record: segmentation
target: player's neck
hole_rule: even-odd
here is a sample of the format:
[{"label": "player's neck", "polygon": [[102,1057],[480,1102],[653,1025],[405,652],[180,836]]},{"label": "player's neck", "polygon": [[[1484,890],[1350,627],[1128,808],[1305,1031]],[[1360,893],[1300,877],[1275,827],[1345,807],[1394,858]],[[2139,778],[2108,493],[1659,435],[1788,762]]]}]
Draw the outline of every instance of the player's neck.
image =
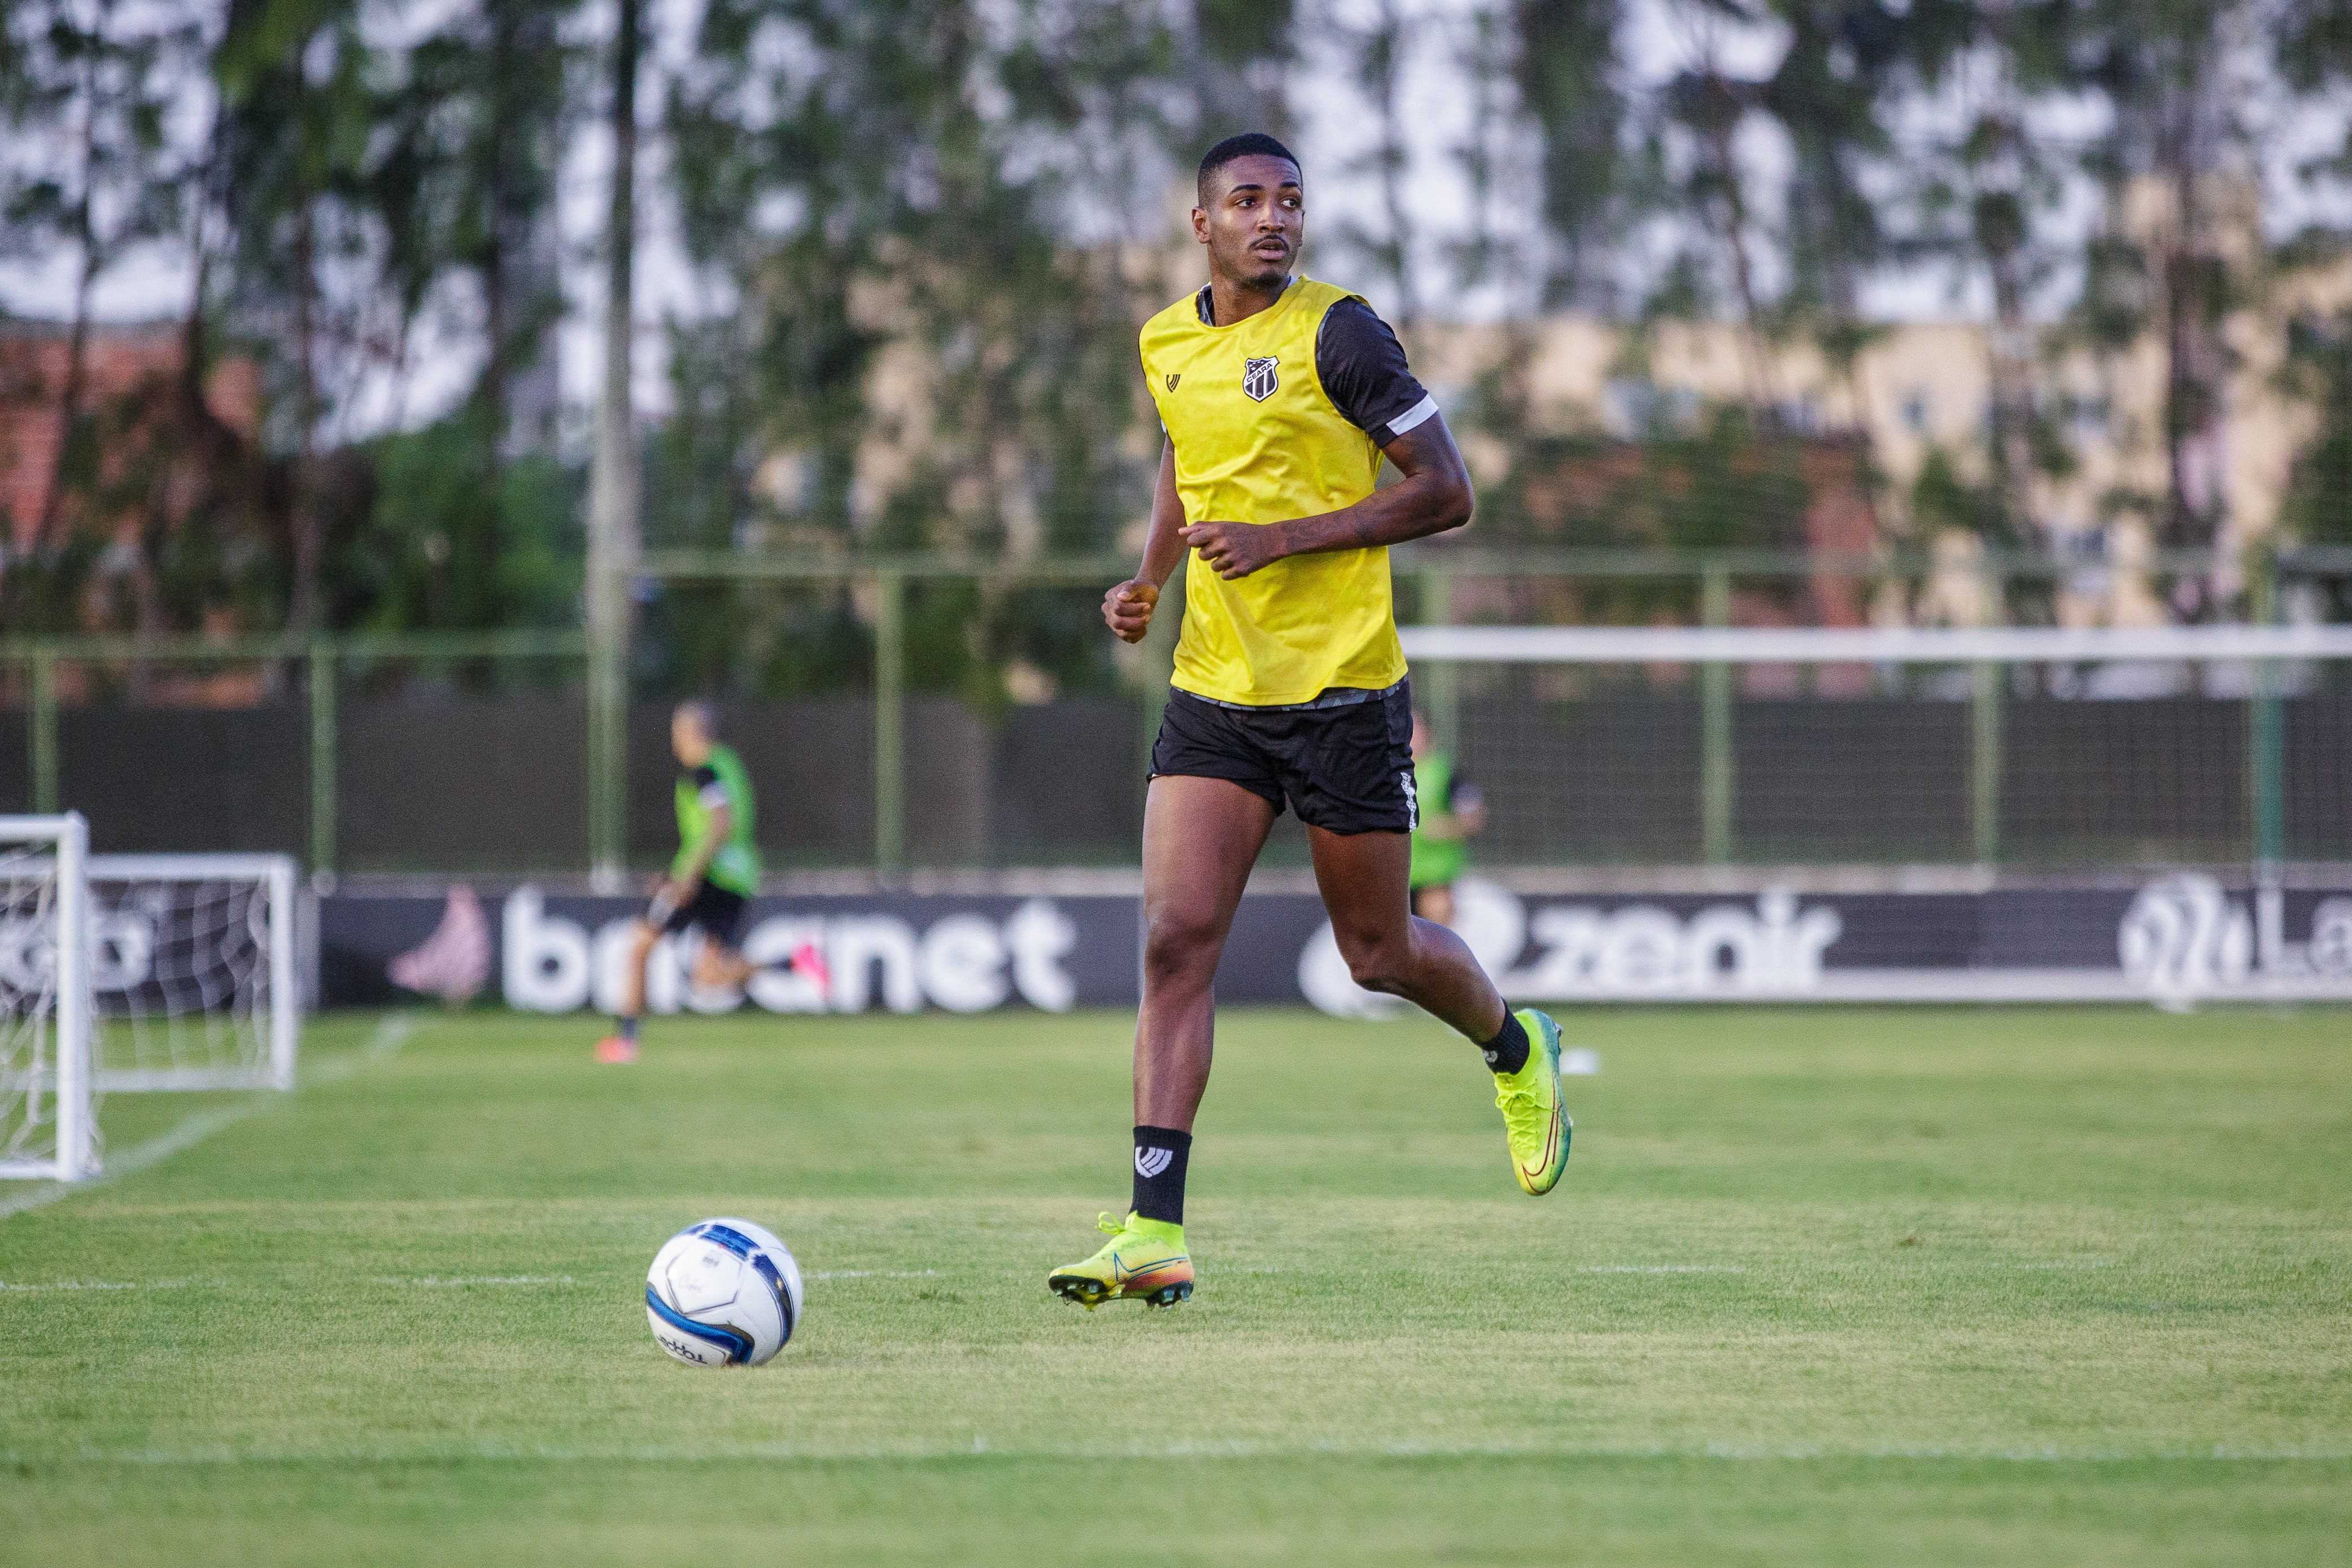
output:
[{"label": "player's neck", "polygon": [[1229,326],[1270,308],[1279,302],[1293,280],[1287,273],[1273,282],[1261,284],[1230,277],[1213,269],[1210,284],[1211,308],[1216,327]]}]

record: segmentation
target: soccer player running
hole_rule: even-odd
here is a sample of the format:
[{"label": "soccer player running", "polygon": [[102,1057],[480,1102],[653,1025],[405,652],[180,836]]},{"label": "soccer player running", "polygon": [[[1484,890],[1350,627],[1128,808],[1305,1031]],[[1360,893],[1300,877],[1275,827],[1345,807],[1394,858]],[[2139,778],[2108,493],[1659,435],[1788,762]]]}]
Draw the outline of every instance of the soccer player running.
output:
[{"label": "soccer player running", "polygon": [[758,969],[736,948],[738,932],[748,900],[758,894],[762,865],[754,841],[754,807],[749,776],[733,750],[719,742],[716,712],[709,704],[690,701],[678,705],[671,716],[671,745],[681,769],[674,793],[681,844],[667,873],[653,880],[649,907],[632,931],[614,1031],[597,1044],[594,1056],[599,1062],[622,1063],[636,1061],[648,958],[662,936],[698,929],[701,938],[693,969],[694,983],[711,988],[740,988]]},{"label": "soccer player running", "polygon": [[1436,734],[1424,714],[1413,712],[1411,744],[1419,820],[1412,836],[1409,878],[1412,915],[1451,928],[1454,923],[1454,886],[1467,865],[1467,840],[1483,830],[1486,815],[1479,788],[1456,774],[1452,755],[1438,748]]},{"label": "soccer player running", "polygon": [[[1394,627],[1386,547],[1465,525],[1472,514],[1472,487],[1455,444],[1387,326],[1354,294],[1294,274],[1306,225],[1298,161],[1273,137],[1253,133],[1218,142],[1200,163],[1193,235],[1208,251],[1210,283],[1150,319],[1139,337],[1143,371],[1167,434],[1140,571],[1105,594],[1105,621],[1126,642],[1143,637],[1168,575],[1185,560],[1184,611],[1169,702],[1152,755],[1143,836],[1145,953],[1135,1056],[1133,1209],[1099,1224],[1111,1239],[1094,1257],[1052,1270],[1048,1288],[1089,1308],[1127,1296],[1164,1307],[1190,1296],[1194,1275],[1181,1225],[1193,1121],[1211,1071],[1214,972],[1247,877],[1277,815],[1288,805],[1307,826],[1318,883],[1340,949],[1358,984],[1414,1001],[1477,1044],[1494,1074],[1516,1176],[1528,1194],[1549,1192],[1563,1173],[1571,1129],[1560,1103],[1559,1028],[1533,1009],[1512,1012],[1459,937],[1408,910],[1409,834],[1416,821],[1406,669]],[[1375,491],[1383,455],[1402,478]]]}]

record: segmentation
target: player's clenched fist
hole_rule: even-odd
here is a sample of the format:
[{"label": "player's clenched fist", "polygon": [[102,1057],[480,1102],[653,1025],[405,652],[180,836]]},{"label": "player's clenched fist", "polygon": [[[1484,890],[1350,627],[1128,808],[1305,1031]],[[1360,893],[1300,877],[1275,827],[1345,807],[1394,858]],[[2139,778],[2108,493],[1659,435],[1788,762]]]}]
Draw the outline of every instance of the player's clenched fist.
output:
[{"label": "player's clenched fist", "polygon": [[1158,588],[1142,580],[1130,580],[1112,587],[1106,594],[1103,605],[1104,618],[1110,628],[1124,643],[1138,643],[1145,635],[1160,594]]}]

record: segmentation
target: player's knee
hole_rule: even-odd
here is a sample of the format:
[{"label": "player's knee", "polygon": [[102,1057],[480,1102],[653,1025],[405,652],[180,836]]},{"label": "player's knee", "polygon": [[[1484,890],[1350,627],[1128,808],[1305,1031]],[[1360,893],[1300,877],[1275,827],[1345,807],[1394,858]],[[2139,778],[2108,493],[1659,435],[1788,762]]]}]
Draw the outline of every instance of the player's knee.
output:
[{"label": "player's knee", "polygon": [[1383,933],[1338,934],[1342,955],[1357,985],[1368,990],[1391,994],[1402,991],[1411,967],[1411,944],[1405,933]]},{"label": "player's knee", "polygon": [[1218,955],[1219,935],[1215,923],[1186,911],[1162,909],[1150,912],[1147,917],[1144,947],[1144,962],[1148,979],[1160,983],[1195,976],[1203,971],[1213,972]]}]

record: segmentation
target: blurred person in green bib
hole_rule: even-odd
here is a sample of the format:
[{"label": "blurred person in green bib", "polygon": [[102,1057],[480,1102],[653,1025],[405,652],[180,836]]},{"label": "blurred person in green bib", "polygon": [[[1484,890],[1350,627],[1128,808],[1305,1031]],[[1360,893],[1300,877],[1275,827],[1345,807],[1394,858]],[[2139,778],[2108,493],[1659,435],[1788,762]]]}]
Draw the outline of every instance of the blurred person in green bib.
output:
[{"label": "blurred person in green bib", "polygon": [[1413,712],[1411,742],[1419,821],[1412,835],[1409,877],[1413,915],[1451,927],[1454,913],[1454,885],[1468,863],[1468,840],[1485,827],[1486,810],[1479,788],[1456,775],[1453,756],[1437,748],[1437,737],[1424,713]]},{"label": "blurred person in green bib", "polygon": [[706,702],[678,704],[672,716],[671,744],[681,770],[674,791],[681,845],[667,873],[653,880],[650,904],[633,930],[614,1031],[597,1045],[596,1059],[604,1063],[635,1061],[638,1028],[644,1009],[647,962],[662,937],[697,930],[700,938],[690,972],[694,984],[711,988],[741,988],[758,969],[737,946],[746,905],[759,893],[762,864],[754,841],[754,806],[749,776],[736,753],[719,741],[716,711]]}]

